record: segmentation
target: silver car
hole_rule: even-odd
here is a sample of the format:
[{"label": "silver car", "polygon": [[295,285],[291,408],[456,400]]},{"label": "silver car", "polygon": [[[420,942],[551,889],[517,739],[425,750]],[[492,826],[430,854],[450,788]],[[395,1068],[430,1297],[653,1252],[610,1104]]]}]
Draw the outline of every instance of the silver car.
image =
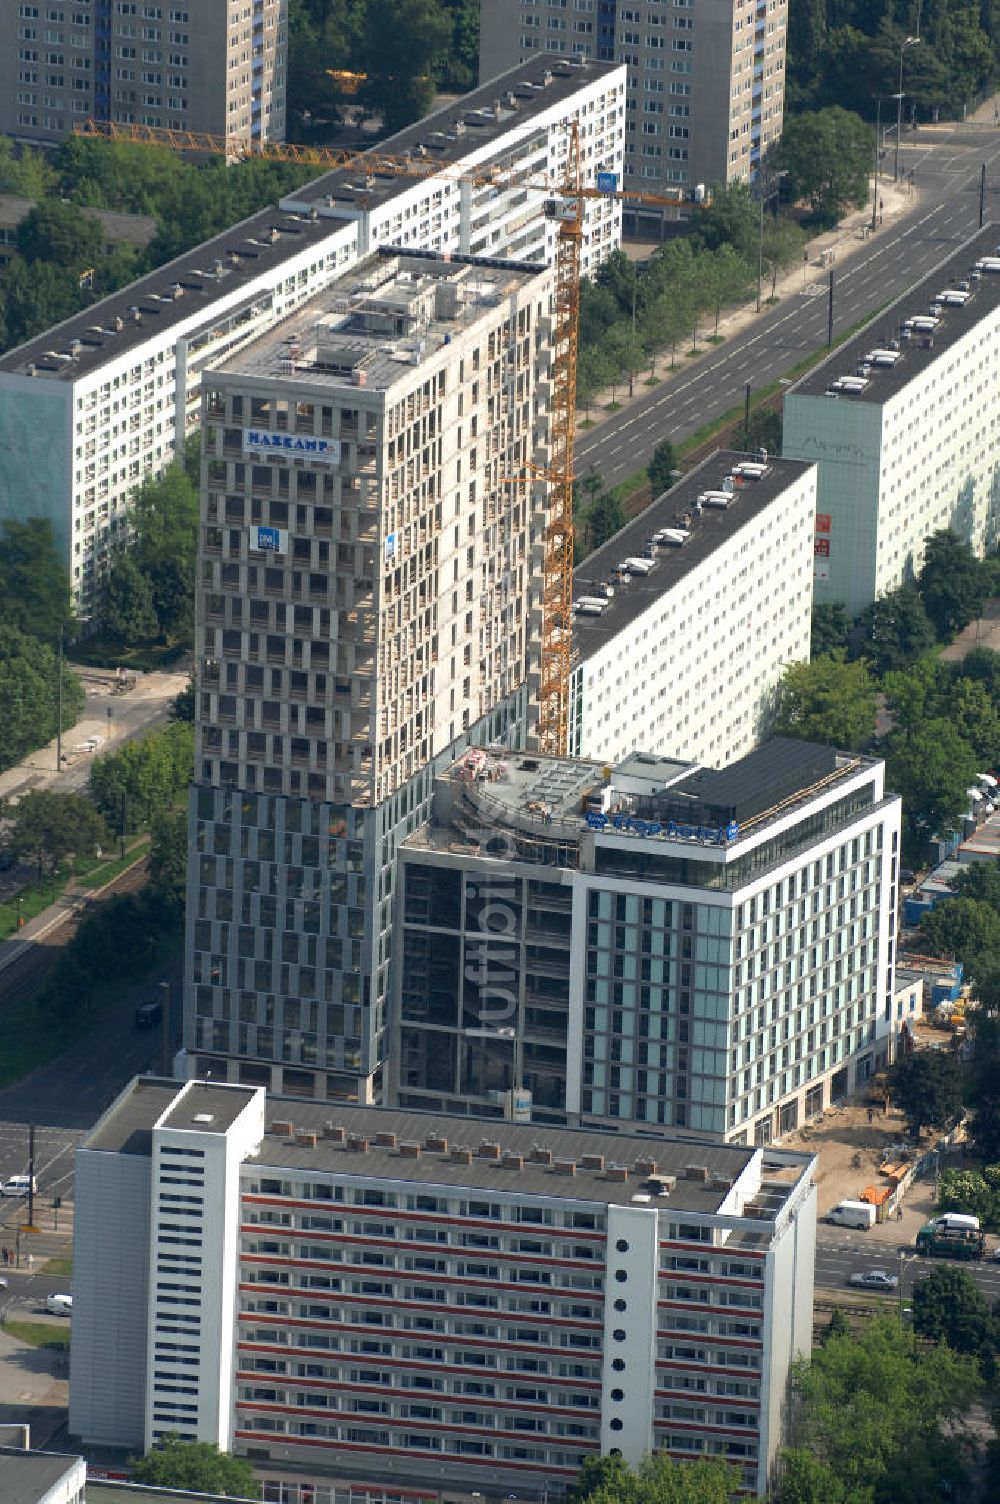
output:
[{"label": "silver car", "polygon": [[898,1276],[886,1270],[880,1269],[872,1269],[852,1274],[849,1279],[850,1285],[870,1289],[888,1291],[895,1291],[898,1286]]}]

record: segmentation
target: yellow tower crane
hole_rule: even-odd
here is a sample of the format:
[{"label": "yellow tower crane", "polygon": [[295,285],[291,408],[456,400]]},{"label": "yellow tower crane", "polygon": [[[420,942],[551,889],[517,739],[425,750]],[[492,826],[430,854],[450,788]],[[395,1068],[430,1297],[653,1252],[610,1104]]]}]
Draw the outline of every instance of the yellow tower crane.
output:
[{"label": "yellow tower crane", "polygon": [[683,194],[623,193],[612,173],[599,186],[582,184],[578,123],[570,123],[566,169],[559,182],[537,172],[520,174],[515,168],[493,165],[472,167],[433,156],[384,154],[376,147],[359,150],[233,140],[202,133],[141,125],[89,120],[75,129],[75,136],[163,147],[184,152],[221,155],[231,162],[252,158],[314,165],[328,170],[361,169],[368,179],[401,176],[507,189],[518,186],[545,194],[545,214],[557,222],[552,419],[549,463],[544,466],[526,465],[527,478],[543,479],[549,486],[549,506],[544,540],[543,613],[540,667],[538,750],[548,755],[565,755],[568,749],[574,539],[573,498],[583,205],[588,199],[626,199],[656,206],[680,207],[688,202]]}]

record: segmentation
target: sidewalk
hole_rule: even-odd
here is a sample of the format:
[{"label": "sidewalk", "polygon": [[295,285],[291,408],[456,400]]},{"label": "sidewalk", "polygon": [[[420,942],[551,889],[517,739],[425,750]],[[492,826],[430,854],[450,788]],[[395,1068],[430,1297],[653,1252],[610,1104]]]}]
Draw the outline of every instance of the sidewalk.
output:
[{"label": "sidewalk", "polygon": [[99,888],[86,888],[76,881],[71,881],[64,892],[50,905],[24,924],[15,934],[0,942],[0,975],[18,960],[32,945],[40,943],[54,930],[70,919],[83,913],[92,903],[100,900],[108,889],[134,867],[146,859],[149,853],[144,849],[124,871]]},{"label": "sidewalk", "polygon": [[[919,188],[912,188],[906,183],[880,179],[881,214],[878,229],[871,231],[872,204],[870,199],[864,208],[851,211],[837,226],[814,237],[804,246],[806,260],[778,275],[775,291],[776,303],[800,296],[826,296],[829,274],[844,257],[870,238],[878,241],[901,215],[920,201]],[[678,358],[673,368],[662,368],[657,385],[681,369],[697,368],[699,361],[719,350],[722,344],[754,323],[777,304],[770,301],[770,277],[761,285],[762,307],[758,314],[755,297],[722,313],[717,332],[707,316],[699,334],[699,354],[690,356],[678,346]],[[578,408],[577,416],[579,429],[588,435],[610,418],[619,418],[628,407],[648,395],[652,389],[641,376],[636,378],[632,397],[628,396],[626,379],[594,395],[588,409]],[[632,241],[624,247],[633,260],[646,260],[655,248]],[[605,410],[613,395],[617,405],[611,413]]]}]

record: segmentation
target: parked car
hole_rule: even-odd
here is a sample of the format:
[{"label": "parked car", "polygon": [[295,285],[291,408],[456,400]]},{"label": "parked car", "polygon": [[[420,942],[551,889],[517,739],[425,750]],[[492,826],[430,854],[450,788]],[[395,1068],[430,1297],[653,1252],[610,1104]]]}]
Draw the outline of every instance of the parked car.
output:
[{"label": "parked car", "polygon": [[849,1283],[853,1286],[858,1286],[863,1288],[887,1291],[895,1291],[898,1286],[898,1276],[882,1269],[872,1269],[855,1273],[850,1276]]},{"label": "parked car", "polygon": [[17,1175],[11,1177],[0,1186],[0,1195],[15,1197],[27,1197],[30,1193],[37,1193],[37,1183],[34,1178],[27,1175]]},{"label": "parked car", "polygon": [[71,1294],[65,1293],[55,1293],[49,1295],[46,1300],[46,1310],[48,1314],[70,1317],[72,1313],[73,1299]]},{"label": "parked car", "polygon": [[152,1027],[161,1021],[163,1010],[162,1002],[155,998],[140,1005],[135,1009],[134,1020],[136,1028],[147,1029]]}]

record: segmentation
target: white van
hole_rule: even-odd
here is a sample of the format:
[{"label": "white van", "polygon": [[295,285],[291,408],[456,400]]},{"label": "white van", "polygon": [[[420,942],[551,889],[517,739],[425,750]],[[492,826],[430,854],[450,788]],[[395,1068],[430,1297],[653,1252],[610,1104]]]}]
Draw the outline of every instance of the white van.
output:
[{"label": "white van", "polygon": [[2,1186],[2,1192],[3,1196],[26,1197],[31,1193],[37,1193],[37,1185],[34,1178],[27,1175],[17,1175],[9,1178]]},{"label": "white van", "polygon": [[936,1227],[943,1231],[954,1232],[980,1232],[980,1219],[974,1215],[949,1212],[941,1215],[934,1220]]},{"label": "white van", "polygon": [[67,1293],[55,1293],[49,1295],[46,1300],[46,1310],[48,1314],[71,1317],[72,1313],[73,1301],[72,1295]]},{"label": "white van", "polygon": [[876,1222],[876,1208],[872,1203],[846,1200],[836,1206],[827,1214],[826,1221],[831,1224],[864,1230],[869,1230]]}]

